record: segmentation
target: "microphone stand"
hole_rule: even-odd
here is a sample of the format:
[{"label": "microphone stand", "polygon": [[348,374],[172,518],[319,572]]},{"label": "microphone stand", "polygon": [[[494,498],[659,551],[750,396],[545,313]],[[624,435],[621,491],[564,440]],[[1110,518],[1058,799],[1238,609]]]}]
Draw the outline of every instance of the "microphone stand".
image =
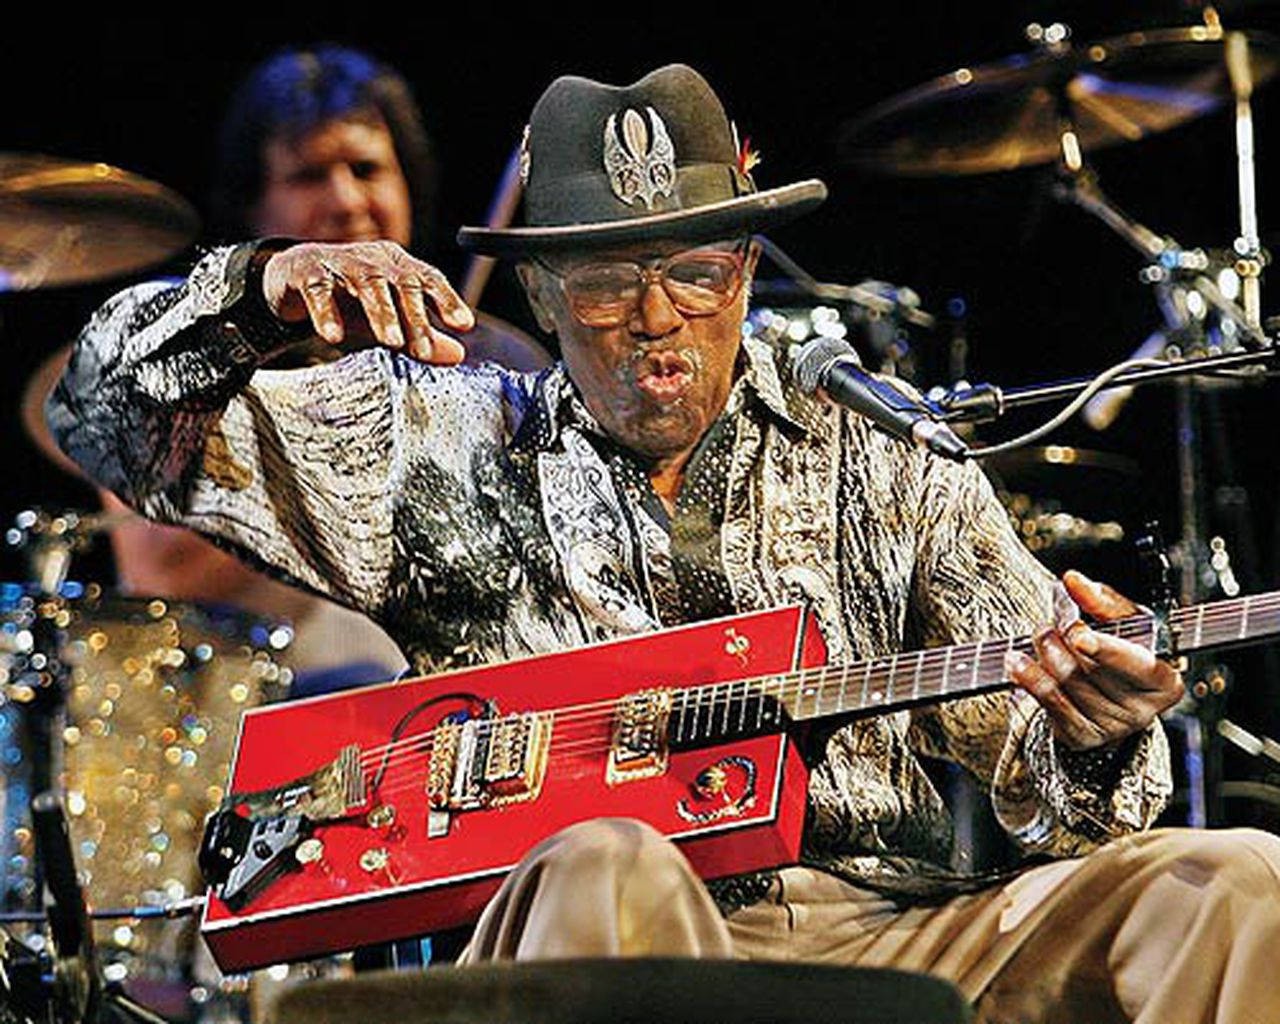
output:
[{"label": "microphone stand", "polygon": [[[995,421],[1012,408],[1044,403],[1070,400],[1080,395],[1092,385],[1097,377],[1076,377],[1052,382],[1005,388],[987,382],[954,388],[930,390],[926,400],[938,419],[950,422],[982,423]],[[1170,360],[1162,365],[1136,368],[1118,374],[1101,387],[1099,391],[1195,376],[1209,376],[1251,368],[1274,369],[1280,362],[1280,349],[1269,347],[1264,349],[1231,352],[1176,361]]]}]

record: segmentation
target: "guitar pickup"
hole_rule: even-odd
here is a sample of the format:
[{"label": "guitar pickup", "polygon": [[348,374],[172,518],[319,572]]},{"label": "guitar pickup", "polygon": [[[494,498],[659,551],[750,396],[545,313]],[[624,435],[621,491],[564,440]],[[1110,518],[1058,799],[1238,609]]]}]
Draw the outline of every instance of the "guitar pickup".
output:
[{"label": "guitar pickup", "polygon": [[546,771],[552,728],[552,714],[514,713],[475,718],[459,723],[443,723],[435,728],[427,775],[427,795],[429,806],[434,810],[468,810],[532,800],[539,795]]},{"label": "guitar pickup", "polygon": [[623,696],[616,706],[612,736],[606,768],[606,781],[610,785],[661,775],[667,770],[669,757],[668,726],[673,704],[671,690],[650,689]]}]

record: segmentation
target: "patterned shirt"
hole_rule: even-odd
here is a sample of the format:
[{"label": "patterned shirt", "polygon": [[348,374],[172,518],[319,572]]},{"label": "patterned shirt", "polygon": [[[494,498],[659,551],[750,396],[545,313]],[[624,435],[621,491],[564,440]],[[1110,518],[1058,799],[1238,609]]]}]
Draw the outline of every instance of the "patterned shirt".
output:
[{"label": "patterned shirt", "polygon": [[[288,339],[263,306],[248,247],[210,252],[183,284],[138,286],[111,299],[88,323],[47,412],[56,437],[89,474],[151,517],[196,528],[258,566],[363,611],[384,627],[423,673],[569,648],[711,616],[803,601],[814,611],[832,661],[861,659],[924,646],[1024,634],[1053,619],[1054,581],[1020,544],[979,468],[949,463],[881,435],[862,418],[801,394],[790,385],[789,351],[747,337],[727,408],[699,446],[671,516],[657,500],[641,463],[607,437],[586,409],[562,365],[528,376],[493,367],[437,369],[376,348],[304,370],[258,369]],[[990,693],[856,721],[828,736],[811,777],[803,856],[807,862],[892,890],[954,883],[951,819],[918,759],[920,754],[956,761],[987,783],[998,820],[1025,851],[1072,856],[1153,821],[1171,790],[1167,744],[1157,723],[1124,748],[1123,762],[1102,782],[1069,765],[1054,745],[1047,716],[1026,694]]]}]

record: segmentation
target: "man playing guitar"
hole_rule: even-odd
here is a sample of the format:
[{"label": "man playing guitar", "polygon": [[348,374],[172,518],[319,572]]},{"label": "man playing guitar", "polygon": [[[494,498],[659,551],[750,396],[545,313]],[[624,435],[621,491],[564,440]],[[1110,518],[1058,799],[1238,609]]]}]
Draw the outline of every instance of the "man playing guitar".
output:
[{"label": "man playing guitar", "polygon": [[[801,863],[704,885],[675,846],[636,820],[596,819],[540,839],[482,913],[467,959],[669,954],[800,959],[924,970],[953,980],[988,1019],[1036,1019],[1067,1004],[1080,1020],[1242,1020],[1280,1017],[1269,965],[1280,930],[1280,841],[1261,833],[1145,832],[1169,794],[1168,751],[1156,716],[1181,697],[1179,674],[1149,648],[1088,624],[1134,615],[1132,602],[1074,572],[1057,585],[1021,547],[980,471],[907,448],[794,385],[789,354],[742,335],[757,248],[750,235],[813,208],[826,194],[818,181],[759,191],[750,175],[753,160],[706,82],[691,69],[672,65],[621,89],[575,77],[556,80],[533,109],[524,148],[525,226],[462,230],[461,243],[481,253],[515,257],[535,315],[560,341],[563,362],[536,377],[493,368],[456,369],[473,316],[440,274],[390,243],[252,245],[210,253],[179,288],[142,287],[115,297],[88,325],[48,411],[59,442],[90,474],[148,515],[199,529],[256,565],[370,614],[424,673],[538,654],[801,600],[812,610],[833,663],[875,658],[914,648],[1032,632],[1032,655],[1012,650],[1004,668],[1016,694],[989,693],[858,720],[810,737],[808,808]],[[1024,851],[1058,858],[1005,879],[973,879],[952,867],[950,822],[917,757],[949,757],[987,783],[998,818]],[[301,371],[254,371],[277,350],[307,335],[336,343],[366,333],[382,346]]]}]

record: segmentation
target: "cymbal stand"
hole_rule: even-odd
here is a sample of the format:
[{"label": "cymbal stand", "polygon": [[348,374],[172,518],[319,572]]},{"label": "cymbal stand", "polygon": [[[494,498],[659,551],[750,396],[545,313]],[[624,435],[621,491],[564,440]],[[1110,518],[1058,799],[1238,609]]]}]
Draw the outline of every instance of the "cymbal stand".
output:
[{"label": "cymbal stand", "polygon": [[[1229,257],[1183,247],[1170,236],[1160,235],[1119,209],[1101,190],[1095,173],[1085,165],[1062,90],[1058,95],[1061,130],[1061,156],[1055,196],[1094,215],[1148,260],[1139,278],[1153,287],[1170,351],[1178,355],[1205,355],[1271,346],[1260,324],[1260,276],[1265,260],[1259,242],[1254,189],[1250,74],[1246,36],[1233,32],[1226,37],[1225,58],[1236,98],[1236,138],[1241,230]],[[1202,581],[1216,577],[1203,526],[1201,407],[1203,386],[1188,378],[1176,384],[1176,420],[1181,538],[1175,554],[1181,569],[1181,599],[1189,603],[1202,599]],[[1198,828],[1220,820],[1220,752],[1213,746],[1221,700],[1198,703],[1190,696],[1176,719],[1185,732],[1189,801],[1188,823]],[[1206,679],[1226,680],[1225,668],[1216,665],[1203,671]]]}]

